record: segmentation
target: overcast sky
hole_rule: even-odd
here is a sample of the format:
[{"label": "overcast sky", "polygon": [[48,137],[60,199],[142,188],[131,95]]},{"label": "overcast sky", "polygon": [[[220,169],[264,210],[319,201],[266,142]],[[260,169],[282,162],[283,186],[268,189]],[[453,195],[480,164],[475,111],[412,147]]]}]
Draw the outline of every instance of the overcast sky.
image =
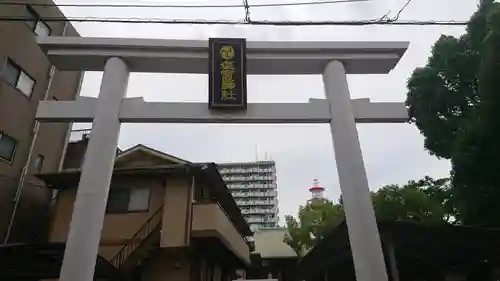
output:
[{"label": "overcast sky", "polygon": [[[215,162],[252,161],[257,159],[256,146],[258,145],[258,159],[272,158],[277,164],[278,190],[281,224],[285,214],[296,214],[299,205],[306,201],[313,178],[317,178],[326,188],[326,197],[336,200],[340,194],[331,139],[328,125],[231,125],[123,124],[121,132],[119,147],[124,149],[140,143],[191,161]],[[113,37],[207,39],[211,37],[245,37],[249,40],[270,41],[290,40],[295,41],[336,41],[410,41],[410,47],[397,67],[388,75],[351,75],[348,78],[352,98],[370,97],[373,101],[404,101],[406,94],[406,82],[414,69],[426,63],[431,47],[441,34],[459,35],[464,32],[464,27],[406,27],[396,26],[342,27],[329,26],[315,27],[283,27],[208,25],[125,24],[75,23],[76,28],[83,37]],[[422,137],[412,124],[358,124],[358,129],[370,186],[373,191],[386,184],[396,184],[419,179],[425,176],[442,177],[449,176],[450,162],[437,159],[424,150]],[[394,16],[407,0],[372,0],[371,2],[251,9],[252,20],[364,20],[378,18],[390,11],[390,16]],[[208,80],[206,75],[190,75],[144,74],[132,74],[128,90],[128,97],[142,96],[148,101],[207,101],[207,88]],[[248,102],[306,102],[310,98],[324,98],[321,76],[249,76],[248,81]],[[243,20],[245,12],[240,8],[221,9],[121,8],[86,8],[62,7],[63,12],[70,17],[118,17],[184,19]],[[477,7],[477,0],[414,0],[400,16],[400,20],[467,20]],[[196,4],[240,4],[239,0],[156,1],[94,0],[81,1],[71,0],[55,0],[59,4],[77,3]],[[87,72],[81,92],[85,96],[97,96],[102,73]],[[288,0],[249,0],[250,4],[292,2]]]}]

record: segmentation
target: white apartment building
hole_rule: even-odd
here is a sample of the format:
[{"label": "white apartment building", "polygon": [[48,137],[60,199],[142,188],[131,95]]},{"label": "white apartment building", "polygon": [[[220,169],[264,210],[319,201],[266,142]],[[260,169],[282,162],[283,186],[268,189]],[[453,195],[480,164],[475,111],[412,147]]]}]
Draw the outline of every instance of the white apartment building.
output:
[{"label": "white apartment building", "polygon": [[260,228],[270,228],[277,227],[279,219],[278,216],[279,211],[278,206],[275,161],[258,161],[256,162],[234,163],[228,163],[218,164],[219,171],[231,192],[243,215],[244,215],[252,230],[256,230]]}]

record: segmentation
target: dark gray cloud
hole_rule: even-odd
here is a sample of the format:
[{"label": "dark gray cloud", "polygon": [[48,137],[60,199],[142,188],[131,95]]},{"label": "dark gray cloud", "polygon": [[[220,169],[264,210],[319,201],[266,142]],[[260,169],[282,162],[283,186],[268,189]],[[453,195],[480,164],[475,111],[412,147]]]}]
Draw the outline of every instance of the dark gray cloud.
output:
[{"label": "dark gray cloud", "polygon": [[[329,129],[327,125],[263,126],[218,125],[124,124],[119,145],[124,148],[141,143],[193,161],[251,161],[256,159],[256,145],[259,145],[259,159],[264,159],[265,154],[277,162],[280,207],[281,217],[287,213],[295,213],[299,204],[303,204],[309,196],[308,189],[313,178],[318,178],[327,188],[326,195],[335,200],[340,193]],[[351,40],[355,41],[372,40],[407,40],[411,42],[410,47],[398,66],[388,75],[352,75],[348,77],[352,97],[368,97],[376,101],[404,101],[406,92],[405,84],[413,69],[426,63],[432,45],[441,34],[459,35],[465,31],[463,27],[406,27],[396,26],[342,27],[323,26],[319,27],[286,27],[212,26],[78,23],[76,27],[83,36],[206,39],[210,37],[230,37],[243,36],[251,40]],[[429,155],[423,148],[423,139],[415,127],[408,124],[357,125],[371,189],[376,189],[385,184],[402,183],[428,175],[438,177],[447,176],[450,168],[448,161],[439,160]],[[405,0],[374,0],[368,3],[354,3],[300,7],[262,8],[252,10],[252,18],[262,20],[357,20],[377,18],[391,10],[390,16],[394,16]],[[207,78],[202,75],[133,74],[127,96],[141,96],[150,101],[206,101],[207,89]],[[310,97],[320,98],[324,96],[320,77],[251,76],[249,80],[249,101],[254,102],[306,102]],[[64,12],[71,16],[169,18],[241,20],[245,16],[241,9],[216,10],[140,9],[117,9],[63,8]],[[467,20],[476,8],[477,0],[414,0],[400,16],[405,20]],[[82,92],[85,96],[96,96],[99,89],[100,73],[87,73]],[[119,1],[123,3],[231,4],[237,1],[166,1]],[[269,0],[249,0],[251,4],[269,3]],[[61,0],[56,3],[81,3],[81,1]]]}]

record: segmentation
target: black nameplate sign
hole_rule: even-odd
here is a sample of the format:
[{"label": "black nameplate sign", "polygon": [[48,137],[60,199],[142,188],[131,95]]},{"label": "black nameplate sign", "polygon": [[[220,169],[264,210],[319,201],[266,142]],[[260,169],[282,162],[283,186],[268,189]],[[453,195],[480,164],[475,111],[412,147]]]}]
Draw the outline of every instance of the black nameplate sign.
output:
[{"label": "black nameplate sign", "polygon": [[209,38],[209,109],[225,108],[230,109],[247,109],[247,92],[246,69],[246,39],[224,38]]}]

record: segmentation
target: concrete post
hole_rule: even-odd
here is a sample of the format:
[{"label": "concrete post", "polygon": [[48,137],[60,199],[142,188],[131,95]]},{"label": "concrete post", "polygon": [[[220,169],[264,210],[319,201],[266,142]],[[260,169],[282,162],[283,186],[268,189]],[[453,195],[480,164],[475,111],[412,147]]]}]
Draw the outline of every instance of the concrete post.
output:
[{"label": "concrete post", "polygon": [[323,79],[326,95],[329,102],[332,119],[330,124],[340,185],[350,241],[357,281],[387,281],[387,274],[380,240],[373,208],[364,164],[350,98],[345,69],[342,63],[338,61],[330,61],[323,74]]},{"label": "concrete post", "polygon": [[60,281],[92,281],[94,276],[94,269],[98,252],[99,244],[104,218],[108,194],[114,163],[120,128],[119,113],[122,101],[125,96],[128,84],[129,72],[127,65],[122,59],[114,57],[108,60],[105,67],[89,143],[86,152],[71,221],[60,277]]}]

